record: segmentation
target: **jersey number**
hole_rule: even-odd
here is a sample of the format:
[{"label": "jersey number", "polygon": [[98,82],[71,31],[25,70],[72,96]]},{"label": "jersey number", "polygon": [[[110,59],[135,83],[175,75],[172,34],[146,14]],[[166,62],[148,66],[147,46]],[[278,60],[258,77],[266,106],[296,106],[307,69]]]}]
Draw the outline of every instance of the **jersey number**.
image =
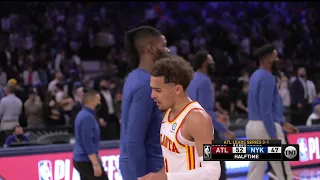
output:
[{"label": "jersey number", "polygon": [[164,158],[164,160],[165,172],[168,173],[168,163],[167,158]]}]

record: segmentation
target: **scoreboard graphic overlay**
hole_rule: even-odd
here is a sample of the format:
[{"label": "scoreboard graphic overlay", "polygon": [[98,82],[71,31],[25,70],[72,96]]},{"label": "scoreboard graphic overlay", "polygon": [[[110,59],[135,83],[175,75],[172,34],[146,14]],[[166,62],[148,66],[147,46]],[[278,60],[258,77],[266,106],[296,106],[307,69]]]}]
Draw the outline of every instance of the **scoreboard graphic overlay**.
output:
[{"label": "scoreboard graphic overlay", "polygon": [[299,161],[299,144],[281,144],[281,140],[213,140],[211,144],[205,144],[203,149],[204,161],[216,161],[220,160],[229,161]]}]

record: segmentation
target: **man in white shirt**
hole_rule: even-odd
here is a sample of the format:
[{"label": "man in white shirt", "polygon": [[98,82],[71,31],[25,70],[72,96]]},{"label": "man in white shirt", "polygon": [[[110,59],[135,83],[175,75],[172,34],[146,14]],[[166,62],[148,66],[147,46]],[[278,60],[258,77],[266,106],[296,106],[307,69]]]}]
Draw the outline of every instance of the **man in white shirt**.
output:
[{"label": "man in white shirt", "polygon": [[306,125],[306,126],[310,126],[314,124],[320,124],[320,105],[316,105],[312,114],[310,114],[307,120]]},{"label": "man in white shirt", "polygon": [[53,92],[55,91],[56,87],[57,84],[62,82],[63,78],[63,74],[61,72],[57,72],[55,75],[55,79],[50,82],[48,86],[48,91]]}]

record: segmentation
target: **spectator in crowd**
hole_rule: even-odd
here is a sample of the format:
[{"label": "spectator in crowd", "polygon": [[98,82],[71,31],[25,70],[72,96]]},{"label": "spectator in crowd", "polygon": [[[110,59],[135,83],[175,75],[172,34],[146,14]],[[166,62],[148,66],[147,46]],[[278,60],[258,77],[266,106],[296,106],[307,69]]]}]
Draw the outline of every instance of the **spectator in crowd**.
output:
[{"label": "spectator in crowd", "polygon": [[37,70],[36,72],[32,67],[32,65],[28,65],[28,67],[26,69],[23,73],[23,81],[25,86],[27,87],[31,87],[37,85],[39,85],[41,81],[40,82],[40,78]]},{"label": "spectator in crowd", "polygon": [[30,88],[29,91],[29,97],[25,103],[24,102],[25,113],[27,117],[27,120],[28,128],[44,128],[43,114],[42,109],[42,102],[40,98],[37,94],[37,90],[33,88]]},{"label": "spectator in crowd", "polygon": [[74,126],[74,121],[76,117],[76,116],[81,109],[82,109],[83,105],[84,88],[82,87],[80,87],[76,88],[74,95],[74,101],[75,101],[72,108],[71,115],[71,120],[70,124],[71,124],[73,128]]},{"label": "spectator in crowd", "polygon": [[51,92],[48,92],[46,96],[46,100],[44,104],[43,105],[43,109],[44,119],[46,122],[47,126],[52,127],[59,125],[64,125],[65,123],[64,115],[63,112],[56,101],[56,99],[54,95],[53,96]]},{"label": "spectator in crowd", "polygon": [[317,106],[319,103],[320,105],[320,90],[318,90],[318,94],[317,95],[312,103],[312,111],[314,111],[316,105]]},{"label": "spectator in crowd", "polygon": [[12,143],[29,142],[30,140],[24,133],[23,128],[19,125],[17,125],[13,127],[13,134],[7,137],[7,139],[6,139],[4,147],[10,147]]},{"label": "spectator in crowd", "polygon": [[115,103],[113,94],[110,90],[110,81],[106,78],[105,78],[100,81],[100,86],[101,106],[99,110],[97,111],[97,115],[101,129],[101,135],[102,135],[101,139],[106,140],[110,140],[119,139],[120,127],[118,119],[115,113]]},{"label": "spectator in crowd", "polygon": [[14,94],[15,92],[15,87],[11,85],[8,84],[5,89],[6,91],[6,97],[2,98],[0,102],[0,119],[1,117],[0,131],[6,130],[10,130],[17,125],[19,125],[19,117],[21,113],[22,109],[22,101]]},{"label": "spectator in crowd", "polygon": [[7,81],[7,76],[5,70],[4,72],[2,68],[0,68],[0,86],[2,86],[2,87],[6,85]]},{"label": "spectator in crowd", "polygon": [[282,78],[278,80],[278,85],[279,93],[283,102],[284,110],[286,112],[287,112],[289,108],[291,103],[290,92],[288,88],[288,81],[287,77],[283,76],[285,77],[282,77]]},{"label": "spectator in crowd", "polygon": [[118,119],[119,119],[119,123],[121,123],[121,112],[122,96],[122,89],[118,89],[116,92],[115,97],[115,112],[117,113],[115,113]]},{"label": "spectator in crowd", "polygon": [[227,85],[225,84],[224,83],[221,87],[219,94],[217,97],[216,104],[215,102],[215,107],[219,113],[229,116],[230,114],[234,113],[235,108],[234,103],[233,104],[231,97],[230,99],[229,89]]},{"label": "spectator in crowd", "polygon": [[310,126],[318,124],[320,124],[320,105],[316,105],[314,109],[312,114],[310,114],[306,122],[306,126]]},{"label": "spectator in crowd", "polygon": [[244,70],[241,72],[241,76],[238,78],[238,82],[242,85],[243,85],[243,82],[247,82],[248,84],[250,76],[250,75],[248,71]]},{"label": "spectator in crowd", "polygon": [[55,99],[57,103],[59,103],[63,100],[66,95],[66,93],[65,93],[63,88],[63,84],[59,83],[56,84],[55,95]]},{"label": "spectator in crowd", "polygon": [[65,117],[66,123],[66,124],[70,124],[70,122],[72,114],[72,110],[74,103],[73,99],[66,94],[65,93],[62,99],[59,103],[59,105],[63,111]]},{"label": "spectator in crowd", "polygon": [[291,91],[290,90],[291,97],[292,113],[292,123],[295,125],[304,125],[312,109],[312,103],[316,95],[315,88],[315,86],[312,81],[308,80],[305,68],[301,67],[298,70],[296,78],[292,80]]},{"label": "spectator in crowd", "polygon": [[61,72],[65,73],[67,72],[65,68],[64,70],[65,53],[65,51],[64,50],[60,50],[58,54],[57,53],[54,63],[54,67],[56,68],[54,68],[56,72]]},{"label": "spectator in crowd", "polygon": [[63,75],[60,71],[55,74],[55,79],[50,82],[48,86],[48,91],[53,92],[56,90],[56,84],[61,83],[63,83]]},{"label": "spectator in crowd", "polygon": [[236,105],[237,111],[240,117],[241,116],[247,117],[248,113],[248,108],[247,104],[248,96],[248,82],[244,81],[242,83],[242,90],[240,91],[236,100]]}]

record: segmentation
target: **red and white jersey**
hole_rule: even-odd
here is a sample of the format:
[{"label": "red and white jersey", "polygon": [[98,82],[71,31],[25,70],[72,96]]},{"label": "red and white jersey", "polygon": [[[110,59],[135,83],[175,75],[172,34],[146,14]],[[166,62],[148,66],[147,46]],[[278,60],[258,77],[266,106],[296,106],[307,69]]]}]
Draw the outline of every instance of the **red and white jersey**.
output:
[{"label": "red and white jersey", "polygon": [[161,128],[160,134],[162,151],[164,156],[165,170],[167,172],[179,172],[196,169],[200,167],[200,162],[201,162],[196,149],[195,143],[185,139],[181,134],[181,126],[184,122],[185,118],[191,110],[199,109],[204,110],[198,102],[191,102],[173,119],[169,119],[170,115],[171,109],[167,110],[163,118]]}]

